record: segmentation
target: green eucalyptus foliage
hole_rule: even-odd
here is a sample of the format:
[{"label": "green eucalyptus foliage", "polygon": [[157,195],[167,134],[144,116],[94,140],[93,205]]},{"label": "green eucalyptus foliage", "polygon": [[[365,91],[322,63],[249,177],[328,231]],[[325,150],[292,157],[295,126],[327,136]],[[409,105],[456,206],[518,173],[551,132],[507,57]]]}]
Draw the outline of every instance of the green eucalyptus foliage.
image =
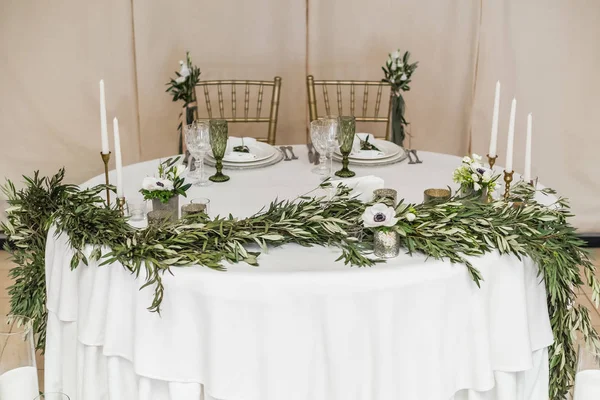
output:
[{"label": "green eucalyptus foliage", "polygon": [[[70,266],[74,269],[90,263],[85,254],[107,266],[117,261],[155,291],[149,311],[158,311],[165,294],[161,276],[177,268],[198,265],[222,271],[228,263],[245,262],[258,266],[259,252],[250,249],[263,249],[292,242],[304,246],[337,246],[343,254],[337,259],[354,266],[370,266],[378,261],[369,258],[373,242],[373,233],[366,229],[361,242],[348,234],[361,226],[360,218],[367,205],[352,197],[347,187],[332,188],[329,183],[324,183],[333,193],[332,198],[302,196],[293,201],[274,201],[264,210],[246,219],[239,219],[229,216],[210,219],[203,215],[190,216],[173,224],[154,225],[144,229],[133,229],[116,209],[106,208],[99,196],[105,185],[83,190],[74,186],[61,184],[64,174],[63,169],[52,178],[25,178],[27,187],[18,191],[10,181],[3,187],[9,201],[8,222],[3,225],[9,237],[7,246],[17,265],[10,273],[16,283],[9,289],[12,313],[33,317],[39,338],[38,347],[43,349],[46,323],[44,257],[47,232],[52,224],[59,233],[67,235],[75,252]],[[564,399],[573,382],[576,365],[575,337],[578,333],[596,350],[600,349],[600,338],[592,326],[587,309],[574,303],[576,290],[585,283],[593,289],[592,298],[596,306],[600,300],[600,284],[594,274],[594,268],[568,220],[571,215],[566,200],[560,199],[550,207],[533,201],[534,191],[530,185],[519,183],[514,186],[511,201],[525,201],[525,205],[516,207],[510,202],[500,201],[484,204],[469,198],[454,198],[445,203],[409,204],[402,202],[395,208],[398,222],[393,228],[401,237],[402,244],[409,254],[422,253],[436,259],[445,259],[465,265],[473,280],[479,285],[483,277],[464,256],[478,256],[491,251],[531,258],[538,266],[547,288],[548,305],[555,342],[549,349],[550,367],[550,399]],[[410,212],[417,217],[410,221],[405,217]],[[584,272],[585,282],[579,273],[580,266]],[[91,254],[82,250],[91,245]]]}]

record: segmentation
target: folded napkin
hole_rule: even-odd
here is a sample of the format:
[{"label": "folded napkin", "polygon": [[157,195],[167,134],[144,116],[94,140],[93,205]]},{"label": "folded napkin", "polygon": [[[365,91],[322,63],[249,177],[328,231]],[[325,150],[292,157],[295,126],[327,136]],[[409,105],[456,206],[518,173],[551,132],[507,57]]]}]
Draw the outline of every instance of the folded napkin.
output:
[{"label": "folded napkin", "polygon": [[[355,197],[362,202],[368,202],[373,200],[373,193],[376,189],[380,189],[384,188],[384,180],[378,176],[368,175],[370,176],[357,177],[341,180],[332,180],[331,183],[334,188],[340,185],[344,185],[352,189],[351,196]],[[329,190],[329,197],[333,196],[335,190],[331,188]]]},{"label": "folded napkin", "polygon": [[[223,161],[238,162],[253,161],[258,157],[252,153],[252,147],[257,142],[255,138],[246,137],[242,138],[238,137],[229,137],[225,154]],[[235,147],[244,145],[247,146],[250,152],[249,153],[239,152],[233,151]]]},{"label": "folded napkin", "polygon": [[368,140],[369,143],[374,144],[375,137],[371,134],[367,133],[356,133],[353,143],[353,147],[351,153],[351,155],[357,156],[361,158],[367,159],[371,159],[378,158],[385,155],[383,152],[376,150],[361,150],[361,140],[364,141]]}]

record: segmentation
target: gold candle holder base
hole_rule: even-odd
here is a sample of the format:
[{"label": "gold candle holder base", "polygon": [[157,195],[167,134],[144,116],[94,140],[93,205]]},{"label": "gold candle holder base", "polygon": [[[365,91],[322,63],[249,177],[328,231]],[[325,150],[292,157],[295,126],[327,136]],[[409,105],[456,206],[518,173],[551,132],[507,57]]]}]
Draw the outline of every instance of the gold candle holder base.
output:
[{"label": "gold candle holder base", "polygon": [[119,197],[118,196],[117,201],[118,208],[122,216],[125,216],[126,201],[125,197]]},{"label": "gold candle holder base", "polygon": [[487,156],[490,169],[493,169],[494,166],[497,158],[499,156],[490,157],[489,153]]},{"label": "gold candle holder base", "polygon": [[510,194],[510,186],[513,179],[513,177],[514,171],[507,172],[505,169],[504,174],[505,189],[504,196],[505,201],[509,198]]},{"label": "gold candle holder base", "polygon": [[108,187],[109,183],[108,165],[110,158],[111,153],[109,150],[109,153],[105,154],[101,152],[101,157],[104,164],[105,182],[107,186],[106,191],[106,203],[107,207],[110,207],[110,191]]}]

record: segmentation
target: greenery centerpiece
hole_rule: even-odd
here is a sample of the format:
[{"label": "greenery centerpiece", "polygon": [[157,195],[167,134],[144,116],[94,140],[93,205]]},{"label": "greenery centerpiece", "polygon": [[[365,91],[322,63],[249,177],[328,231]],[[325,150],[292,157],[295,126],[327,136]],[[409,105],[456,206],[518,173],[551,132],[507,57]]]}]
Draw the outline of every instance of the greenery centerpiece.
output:
[{"label": "greenery centerpiece", "polygon": [[384,73],[384,77],[383,82],[388,82],[391,86],[392,103],[391,108],[392,141],[400,146],[404,147],[405,131],[405,127],[408,123],[405,118],[405,102],[401,93],[410,90],[411,77],[419,62],[409,63],[410,54],[407,50],[402,57],[399,49],[389,55],[385,65],[382,69]]},{"label": "greenery centerpiece", "polygon": [[[399,220],[398,214],[396,209],[383,203],[377,203],[365,208],[364,212],[361,217],[364,227],[373,231],[373,252],[376,257],[385,258],[390,258],[398,256],[400,247],[400,239],[398,231],[394,228]],[[409,221],[414,220],[415,216],[412,212],[408,212],[401,216]]]},{"label": "greenery centerpiece", "polygon": [[169,210],[172,214],[172,219],[177,217],[179,206],[179,195],[186,197],[186,192],[191,186],[191,184],[185,184],[185,180],[182,176],[186,169],[184,165],[178,163],[179,157],[174,158],[170,158],[159,164],[157,177],[147,177],[143,179],[141,192],[146,200],[152,200],[153,210]]},{"label": "greenery centerpiece", "polygon": [[[554,342],[549,349],[550,382],[549,397],[553,400],[564,399],[572,385],[576,368],[576,346],[578,333],[596,351],[600,350],[600,339],[591,322],[588,310],[575,302],[576,294],[585,283],[592,288],[592,300],[597,307],[600,300],[600,283],[595,276],[595,269],[569,221],[571,214],[567,201],[559,197],[550,207],[535,201],[536,188],[522,181],[514,185],[509,199],[483,203],[472,198],[456,196],[445,202],[410,204],[402,201],[393,209],[362,203],[344,186],[333,188],[328,181],[321,186],[334,191],[332,196],[315,197],[308,194],[291,201],[275,201],[255,215],[241,219],[232,216],[211,218],[203,214],[192,215],[172,224],[159,224],[140,229],[132,228],[117,209],[105,207],[101,194],[106,188],[105,184],[86,189],[63,183],[64,169],[53,177],[41,178],[37,173],[19,190],[9,180],[3,188],[9,202],[8,219],[2,226],[8,237],[6,247],[17,265],[8,273],[15,283],[8,289],[12,313],[32,318],[38,339],[37,346],[43,349],[46,323],[45,248],[50,226],[57,234],[66,235],[73,250],[71,269],[84,268],[93,260],[109,268],[124,268],[154,290],[154,298],[148,309],[158,312],[166,292],[161,277],[166,273],[175,273],[177,268],[195,265],[224,271],[228,263],[243,262],[258,266],[260,253],[251,249],[257,244],[263,249],[293,243],[303,246],[333,246],[340,249],[339,261],[356,266],[370,266],[380,261],[370,258],[374,245],[373,229],[384,229],[397,234],[399,244],[408,254],[421,253],[429,257],[462,264],[477,286],[483,278],[467,257],[493,252],[531,258],[536,264],[547,290],[547,302]],[[349,232],[360,223],[371,226],[359,241]],[[527,199],[525,206],[513,207],[512,200]],[[540,194],[555,194],[551,189],[542,189]]]},{"label": "greenery centerpiece", "polygon": [[179,154],[183,153],[183,124],[188,125],[195,121],[198,117],[197,101],[195,91],[195,87],[199,81],[201,72],[199,68],[193,65],[189,52],[186,52],[186,62],[180,59],[180,70],[175,72],[176,77],[169,80],[166,85],[168,86],[166,92],[170,93],[173,97],[173,102],[183,101],[183,108],[185,112],[180,113],[180,122],[178,126],[179,136]]},{"label": "greenery centerpiece", "polygon": [[472,157],[464,156],[460,165],[453,173],[453,180],[460,185],[460,191],[462,196],[478,196],[482,201],[486,202],[490,201],[497,185],[497,181],[500,175],[494,173],[493,169],[487,168],[481,163],[482,157],[474,153]]}]

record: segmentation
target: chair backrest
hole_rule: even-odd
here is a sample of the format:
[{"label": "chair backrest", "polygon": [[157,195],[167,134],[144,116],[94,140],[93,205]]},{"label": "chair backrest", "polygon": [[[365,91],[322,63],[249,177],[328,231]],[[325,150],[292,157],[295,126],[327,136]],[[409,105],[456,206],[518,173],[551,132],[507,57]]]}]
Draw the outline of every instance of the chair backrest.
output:
[{"label": "chair backrest", "polygon": [[[267,136],[261,137],[257,137],[258,140],[272,144],[276,142],[276,137],[281,81],[281,77],[275,77],[273,81],[243,80],[218,80],[200,81],[196,86],[196,99],[199,104],[203,93],[206,114],[209,119],[215,118],[224,119],[231,123],[263,123],[268,124]],[[263,101],[263,94],[265,87],[272,89],[271,102],[269,116],[265,117],[261,116]],[[243,113],[237,111],[237,89],[243,87],[244,97],[244,104]],[[214,96],[215,86],[218,102],[218,112],[213,108],[210,95],[212,87]],[[255,92],[252,97],[256,96],[256,113],[250,111],[250,102],[251,92]],[[226,113],[224,103],[224,97],[230,105],[231,113]],[[198,104],[198,113],[200,114],[202,107]],[[224,96],[224,87],[228,90]],[[257,87],[257,90],[251,90],[252,87]]]},{"label": "chair backrest", "polygon": [[[318,112],[317,101],[316,87],[321,86],[323,95],[325,115],[346,115],[354,116],[357,122],[371,122],[386,123],[386,133],[384,138],[388,139],[389,133],[391,98],[391,91],[389,97],[387,109],[381,110],[382,95],[385,88],[390,88],[389,83],[378,81],[335,80],[316,80],[310,74],[307,78],[308,102],[310,122],[319,118]],[[345,114],[342,100],[343,94],[342,87],[349,87],[350,100],[349,103],[349,112]],[[330,103],[328,87],[335,87],[336,99],[336,107],[333,111]],[[369,92],[370,88],[376,89],[377,91],[373,108],[369,109]],[[362,96],[362,106],[360,112],[356,114],[356,102],[357,94]]]}]

